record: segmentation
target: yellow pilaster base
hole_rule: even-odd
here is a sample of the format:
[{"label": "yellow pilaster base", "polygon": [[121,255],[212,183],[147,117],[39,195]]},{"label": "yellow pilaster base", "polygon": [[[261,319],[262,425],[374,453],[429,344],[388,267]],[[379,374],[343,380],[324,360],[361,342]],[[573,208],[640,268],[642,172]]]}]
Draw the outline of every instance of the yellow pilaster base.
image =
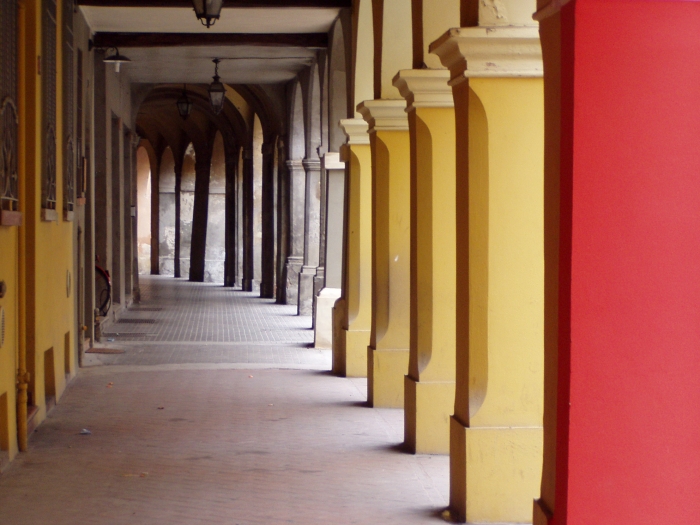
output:
[{"label": "yellow pilaster base", "polygon": [[370,330],[343,330],[345,342],[345,377],[366,377],[367,373],[367,366],[366,351],[370,336]]},{"label": "yellow pilaster base", "polygon": [[367,351],[368,403],[370,407],[399,408],[404,408],[404,375],[408,369],[409,357],[409,350],[375,350],[368,346]]},{"label": "yellow pilaster base", "polygon": [[404,382],[405,394],[405,405],[404,428],[405,445],[408,451],[417,454],[450,454],[450,418],[453,411],[455,395],[455,382],[418,382],[406,375]]},{"label": "yellow pilaster base", "polygon": [[468,428],[453,417],[450,424],[451,443],[450,460],[451,491],[450,508],[455,518],[470,523],[530,523],[532,519],[532,495],[537,493],[540,481],[543,432],[542,427],[526,428]]}]

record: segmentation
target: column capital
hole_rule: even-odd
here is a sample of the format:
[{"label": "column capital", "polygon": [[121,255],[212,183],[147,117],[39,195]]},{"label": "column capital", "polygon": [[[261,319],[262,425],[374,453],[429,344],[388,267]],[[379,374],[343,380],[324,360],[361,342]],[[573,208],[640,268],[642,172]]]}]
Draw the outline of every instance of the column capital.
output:
[{"label": "column capital", "polygon": [[368,100],[361,103],[357,106],[357,111],[361,113],[363,117],[369,126],[369,132],[378,131],[408,131],[409,127],[405,100],[393,100],[382,99],[378,100]]},{"label": "column capital", "polygon": [[317,158],[308,158],[302,160],[303,168],[307,171],[312,171],[316,170],[316,171],[320,170],[321,166],[321,161]]},{"label": "column capital", "polygon": [[393,84],[400,92],[407,102],[406,112],[419,108],[450,108],[454,106],[452,91],[448,83],[450,76],[450,71],[439,69],[413,69],[399,71],[393,80]]},{"label": "column capital", "polygon": [[369,145],[370,141],[369,138],[367,121],[366,123],[363,119],[356,118],[352,119],[344,119],[340,120],[340,125],[347,137],[347,143],[350,145]]},{"label": "column capital", "polygon": [[274,154],[275,148],[275,142],[264,142],[261,147],[261,153],[264,155],[269,155]]},{"label": "column capital", "polygon": [[345,170],[345,163],[340,160],[340,152],[327,152],[323,157],[322,161],[322,165],[325,170]]},{"label": "column capital", "polygon": [[534,27],[469,27],[451,29],[430,45],[430,51],[439,57],[443,65],[449,69],[451,74],[450,85],[454,86],[469,78],[541,78],[543,74],[542,54],[538,28]]}]

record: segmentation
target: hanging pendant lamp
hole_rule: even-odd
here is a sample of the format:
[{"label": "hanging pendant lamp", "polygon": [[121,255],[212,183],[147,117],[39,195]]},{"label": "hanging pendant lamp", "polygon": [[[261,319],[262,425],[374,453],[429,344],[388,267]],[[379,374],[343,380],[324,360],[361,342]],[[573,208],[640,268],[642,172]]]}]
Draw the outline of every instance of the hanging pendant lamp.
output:
[{"label": "hanging pendant lamp", "polygon": [[220,78],[218,74],[218,66],[220,61],[217,57],[213,61],[215,65],[215,74],[213,78],[213,81],[210,85],[208,90],[212,108],[216,114],[221,113],[224,103],[226,90],[224,85],[220,82]]},{"label": "hanging pendant lamp", "polygon": [[190,114],[193,106],[193,104],[187,95],[186,88],[186,83],[183,87],[183,91],[182,96],[178,99],[176,103],[179,114],[183,120],[186,120]]},{"label": "hanging pendant lamp", "polygon": [[219,19],[221,10],[223,6],[223,0],[193,0],[194,9],[198,20],[208,28],[214,25],[215,21]]},{"label": "hanging pendant lamp", "polygon": [[132,61],[125,56],[120,54],[118,48],[114,47],[114,53],[106,55],[102,62],[106,63],[113,63],[115,67],[115,72],[118,73],[120,72],[120,65],[123,63],[128,63]]}]

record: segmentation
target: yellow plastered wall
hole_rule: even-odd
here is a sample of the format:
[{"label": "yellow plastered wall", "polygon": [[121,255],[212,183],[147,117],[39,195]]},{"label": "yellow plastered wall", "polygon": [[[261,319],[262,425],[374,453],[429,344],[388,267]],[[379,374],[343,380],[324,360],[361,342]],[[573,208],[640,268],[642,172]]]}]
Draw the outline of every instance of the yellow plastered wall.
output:
[{"label": "yellow plastered wall", "polygon": [[[0,309],[4,310],[5,324],[5,332],[4,343],[0,348],[0,397],[6,394],[7,412],[0,406],[0,414],[4,421],[0,421],[0,432],[7,435],[0,435],[0,466],[4,459],[11,459],[17,454],[16,406],[16,394],[15,377],[17,366],[18,336],[18,308],[19,304],[18,255],[19,232],[17,227],[0,227],[0,281],[4,281],[7,287],[6,295],[0,300]],[[4,443],[6,438],[8,442]]]},{"label": "yellow plastered wall", "polygon": [[[73,223],[64,221],[62,209],[63,201],[63,170],[64,156],[62,69],[62,4],[59,0],[57,7],[57,44],[56,143],[57,201],[58,221],[46,222],[41,220],[41,189],[43,138],[42,119],[41,78],[35,67],[27,68],[27,97],[34,101],[34,110],[26,112],[27,137],[33,138],[34,144],[27,143],[27,205],[25,218],[26,228],[26,284],[27,348],[28,368],[31,374],[30,387],[33,402],[39,408],[35,423],[40,423],[46,416],[44,364],[45,351],[53,348],[56,366],[54,370],[57,400],[62,396],[67,380],[63,368],[66,333],[74,342],[74,303],[68,280],[73,281]],[[41,50],[41,0],[27,1],[27,65],[36,64]],[[71,343],[69,351],[74,351]]]}]

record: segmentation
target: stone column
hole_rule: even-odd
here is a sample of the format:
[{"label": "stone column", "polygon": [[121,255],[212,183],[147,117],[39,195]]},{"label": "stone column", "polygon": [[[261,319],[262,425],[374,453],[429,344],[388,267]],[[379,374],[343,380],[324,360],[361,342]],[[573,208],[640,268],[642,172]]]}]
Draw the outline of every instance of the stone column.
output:
[{"label": "stone column", "polygon": [[183,164],[180,159],[176,159],[174,168],[175,172],[175,182],[174,193],[175,197],[174,208],[174,223],[175,227],[174,236],[174,278],[181,278],[181,211],[182,205],[181,201],[182,197],[182,176]]},{"label": "stone column", "polygon": [[204,282],[206,247],[206,237],[208,217],[209,197],[209,185],[211,166],[211,158],[200,154],[196,159],[195,168],[196,175],[191,244],[190,269],[190,273],[189,280],[195,282]]},{"label": "stone column", "polygon": [[275,290],[275,221],[274,204],[275,198],[274,191],[275,187],[274,180],[275,171],[274,166],[275,141],[263,142],[262,149],[262,226],[261,273],[260,298],[273,298]]},{"label": "stone column", "polygon": [[235,286],[236,280],[236,269],[237,265],[236,256],[236,181],[238,162],[238,148],[232,148],[226,152],[226,196],[225,257],[225,267],[224,286],[229,287]]},{"label": "stone column", "polygon": [[410,202],[410,139],[405,100],[369,100],[357,107],[369,125],[372,154],[373,194],[373,225],[372,229],[373,247],[372,278],[372,328],[368,353],[368,402],[370,406],[399,408],[404,406],[404,377],[408,372],[410,337],[410,230],[411,223]]},{"label": "stone column", "polygon": [[304,236],[305,202],[306,174],[301,160],[289,160],[287,164],[289,175],[289,193],[290,197],[289,210],[289,221],[290,253],[287,258],[286,269],[286,304],[298,304],[299,278],[304,259]]},{"label": "stone column", "polygon": [[453,412],[455,394],[456,270],[456,245],[455,122],[452,93],[448,84],[449,72],[445,70],[403,70],[395,78],[394,83],[407,100],[411,143],[411,331],[409,372],[405,379],[405,445],[413,453],[449,453],[450,416]]},{"label": "stone column", "polygon": [[455,413],[451,421],[451,509],[455,518],[469,522],[528,522],[531,518],[533,500],[538,496],[542,465],[542,449],[544,322],[544,198],[543,189],[544,111],[541,51],[537,27],[474,27],[451,30],[430,47],[450,70],[455,103],[458,151],[457,159],[457,221],[457,361]]},{"label": "stone column", "polygon": [[254,273],[254,225],[253,221],[254,203],[254,180],[252,149],[246,148],[243,153],[242,207],[243,235],[243,267],[242,290],[249,292],[253,291]]},{"label": "stone column", "polygon": [[324,286],[320,291],[316,299],[316,304],[314,326],[316,348],[332,348],[333,334],[333,309],[335,302],[341,297],[342,281],[343,251],[343,239],[345,188],[345,163],[340,161],[339,153],[331,152],[325,154],[322,162],[327,181],[326,186],[326,209],[325,220],[322,227],[325,232],[324,279]]},{"label": "stone column", "polygon": [[276,302],[279,304],[286,304],[286,264],[289,251],[289,174],[287,169],[286,154],[286,145],[284,137],[280,137],[277,144],[277,217],[277,254],[276,267],[277,275]]},{"label": "stone column", "polygon": [[333,370],[337,375],[352,377],[365,377],[367,372],[367,347],[369,343],[371,325],[372,263],[372,214],[371,153],[367,128],[367,123],[360,119],[345,119],[340,122],[348,138],[348,142],[341,153],[347,167],[346,194],[345,261],[342,297],[336,303],[334,310],[333,357]]},{"label": "stone column", "polygon": [[320,159],[304,159],[302,163],[306,174],[304,220],[304,254],[302,270],[299,276],[298,315],[313,315],[314,280],[319,262],[320,216]]}]

